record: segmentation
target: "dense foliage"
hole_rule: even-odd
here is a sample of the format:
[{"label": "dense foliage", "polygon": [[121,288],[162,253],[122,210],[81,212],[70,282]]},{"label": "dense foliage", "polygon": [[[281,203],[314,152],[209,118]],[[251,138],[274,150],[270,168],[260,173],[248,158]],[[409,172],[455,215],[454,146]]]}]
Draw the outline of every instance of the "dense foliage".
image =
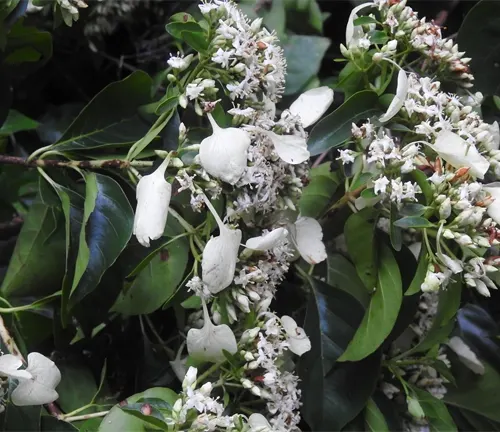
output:
[{"label": "dense foliage", "polygon": [[[500,154],[498,49],[500,9],[496,2],[482,0],[458,17],[445,10],[432,21],[404,0],[325,4],[312,0],[157,2],[131,0],[7,0],[0,4],[0,191],[2,282],[0,289],[0,372],[1,380],[0,423],[2,430],[75,431],[164,430],[168,431],[499,430],[500,356],[498,294],[500,255]],[[447,18],[458,32],[444,38],[442,25]]]}]

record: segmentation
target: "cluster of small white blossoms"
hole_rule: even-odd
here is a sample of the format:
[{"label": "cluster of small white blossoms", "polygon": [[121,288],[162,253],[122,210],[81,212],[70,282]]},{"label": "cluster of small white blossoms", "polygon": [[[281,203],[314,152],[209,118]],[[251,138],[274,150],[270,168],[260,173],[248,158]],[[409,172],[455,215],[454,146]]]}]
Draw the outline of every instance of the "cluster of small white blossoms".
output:
[{"label": "cluster of small white blossoms", "polygon": [[[471,59],[464,57],[465,53],[458,50],[458,46],[451,39],[443,38],[441,32],[441,28],[433,22],[429,22],[424,18],[419,19],[417,13],[410,7],[406,5],[406,0],[376,0],[372,2],[364,3],[354,8],[349,19],[346,35],[347,48],[341,45],[342,54],[348,58],[355,56],[363,56],[376,42],[378,51],[374,57],[378,59],[392,57],[398,52],[404,52],[410,49],[420,53],[424,58],[420,65],[416,67],[427,74],[438,77],[444,81],[452,80],[464,88],[472,88],[474,77],[470,72],[468,64]],[[363,26],[354,26],[353,22],[357,17],[356,13],[369,8],[377,8],[379,16],[368,15],[382,24],[370,24]],[[384,44],[370,39],[375,29],[382,29],[388,39]]]},{"label": "cluster of small white blossoms", "polygon": [[20,357],[10,354],[4,354],[0,355],[0,381],[1,385],[0,389],[1,395],[0,408],[0,412],[4,411],[9,391],[13,386],[13,382],[17,382],[17,386],[10,393],[10,400],[14,405],[21,406],[43,405],[55,401],[59,396],[55,389],[61,380],[61,374],[54,362],[37,352],[33,352],[28,355],[26,369],[19,369],[23,366],[23,362]]}]

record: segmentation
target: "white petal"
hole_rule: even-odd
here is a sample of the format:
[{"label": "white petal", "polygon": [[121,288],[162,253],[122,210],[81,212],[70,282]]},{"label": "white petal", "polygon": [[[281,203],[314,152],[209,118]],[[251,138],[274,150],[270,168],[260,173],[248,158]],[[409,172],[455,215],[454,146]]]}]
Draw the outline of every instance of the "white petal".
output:
[{"label": "white petal", "polygon": [[203,303],[204,313],[204,325],[202,329],[190,329],[186,338],[188,352],[193,358],[206,361],[215,362],[223,361],[225,358],[223,353],[223,349],[233,354],[237,352],[237,343],[234,334],[230,328],[224,324],[215,326],[211,321],[205,303]]},{"label": "white petal", "polygon": [[500,224],[500,182],[493,183],[487,184],[483,186],[483,190],[489,193],[493,199],[493,202],[488,205],[487,209],[487,213],[496,223]]},{"label": "white petal", "polygon": [[295,354],[300,356],[311,349],[311,345],[310,341],[305,332],[302,328],[298,327],[295,321],[292,317],[286,316],[281,317],[281,322],[284,329],[287,334],[287,340],[289,344],[290,351],[291,351]]},{"label": "white petal", "polygon": [[28,355],[28,366],[27,370],[34,377],[31,379],[21,380],[18,386],[12,393],[11,397],[14,404],[19,406],[36,405],[40,405],[52,402],[58,398],[58,394],[55,390],[61,379],[61,374],[55,363],[46,357],[39,353],[34,352]]},{"label": "white petal", "polygon": [[319,223],[313,218],[300,216],[295,223],[295,237],[294,237],[296,248],[304,260],[310,264],[316,264],[323,261],[327,258],[326,249],[322,240],[323,236],[322,229]]},{"label": "white petal", "polygon": [[463,363],[471,370],[475,373],[480,375],[484,374],[485,370],[484,366],[471,349],[460,337],[454,336],[449,340],[447,344],[458,356],[461,362]]},{"label": "white petal", "polygon": [[270,424],[265,417],[261,414],[257,413],[252,413],[248,419],[248,423],[251,429],[249,430],[252,432],[273,432],[273,430]]},{"label": "white petal", "polygon": [[458,135],[450,131],[441,131],[436,138],[435,144],[431,146],[438,154],[441,157],[455,168],[468,167],[470,168],[470,173],[478,179],[483,179],[489,167],[489,161],[479,153],[475,146],[469,144]]},{"label": "white petal", "polygon": [[264,251],[269,250],[273,248],[284,241],[288,235],[288,231],[284,228],[278,228],[261,236],[251,238],[247,240],[245,246],[250,249]]},{"label": "white petal", "polygon": [[31,378],[31,374],[24,370],[18,370],[23,364],[21,359],[11,354],[5,354],[0,357],[0,375],[15,378],[27,379]]},{"label": "white petal", "polygon": [[292,104],[288,110],[293,114],[299,116],[303,127],[306,128],[317,122],[328,109],[332,103],[334,98],[334,93],[332,89],[326,86],[321,87],[309,90],[301,94]]},{"label": "white petal", "polygon": [[350,44],[355,35],[355,31],[354,20],[358,18],[357,13],[361,10],[367,7],[372,6],[374,5],[373,1],[368,3],[364,3],[355,7],[351,12],[347,23],[346,30],[346,44],[348,48]]},{"label": "white petal", "polygon": [[211,175],[233,185],[240,179],[247,167],[247,150],[251,143],[251,139],[248,133],[242,129],[232,128],[221,129],[215,122],[210,114],[208,114],[213,130],[213,134],[202,141],[200,145],[199,155],[201,164],[206,171]]},{"label": "white petal", "polygon": [[240,229],[232,230],[223,226],[220,231],[220,235],[212,238],[208,241],[203,252],[202,263],[202,279],[211,293],[216,294],[229,286],[233,279],[236,266],[238,251],[242,236]]},{"label": "white petal", "polygon": [[496,121],[491,125],[490,126],[490,131],[492,135],[493,139],[492,144],[491,142],[490,150],[498,150],[500,147],[500,129],[499,125],[497,121]]},{"label": "white petal", "polygon": [[437,255],[441,262],[450,270],[455,274],[461,273],[463,270],[462,262],[456,259],[453,259],[447,255],[438,252]]},{"label": "white petal", "polygon": [[399,112],[402,107],[407,96],[409,84],[406,72],[401,68],[398,73],[398,80],[397,85],[396,94],[390,104],[385,114],[379,118],[379,121],[383,123],[388,121],[392,118]]},{"label": "white petal", "polygon": [[136,192],[137,202],[137,206],[135,215],[133,232],[136,236],[140,244],[146,247],[150,247],[150,240],[154,240],[160,238],[163,234],[165,228],[171,196],[171,185],[165,180],[164,176],[168,161],[159,166],[157,170],[149,175],[143,176],[138,183]]},{"label": "white petal", "polygon": [[307,148],[306,139],[296,135],[278,135],[271,131],[263,131],[272,141],[276,152],[282,160],[290,164],[299,164],[309,160],[310,154]]}]

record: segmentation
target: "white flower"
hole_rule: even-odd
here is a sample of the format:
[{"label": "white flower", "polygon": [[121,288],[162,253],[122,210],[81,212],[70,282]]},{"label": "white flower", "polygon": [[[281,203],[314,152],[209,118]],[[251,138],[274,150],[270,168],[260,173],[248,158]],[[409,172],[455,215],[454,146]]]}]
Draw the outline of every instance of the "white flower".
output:
[{"label": "white flower", "polygon": [[441,157],[455,168],[468,167],[470,168],[470,173],[477,178],[483,179],[489,167],[489,163],[487,159],[481,155],[475,146],[468,143],[455,133],[445,130],[447,131],[442,131],[437,135],[435,143],[431,146],[438,154]]},{"label": "white flower", "polygon": [[349,164],[354,162],[356,154],[354,151],[347,149],[344,150],[339,150],[339,157],[335,159],[337,160],[341,160],[343,165]]},{"label": "white flower", "polygon": [[475,373],[480,375],[484,374],[485,370],[484,366],[471,349],[460,337],[454,336],[446,343],[457,355],[462,363],[463,363],[471,370]]},{"label": "white flower", "polygon": [[352,45],[356,45],[357,39],[361,38],[363,34],[361,26],[354,26],[354,21],[358,18],[357,13],[361,10],[367,7],[373,6],[375,4],[372,2],[368,3],[364,3],[355,7],[351,12],[347,22],[346,31],[346,44],[348,48]]},{"label": "white flower", "polygon": [[169,205],[171,197],[171,186],[165,179],[164,175],[170,159],[166,158],[160,166],[151,174],[142,177],[139,182],[136,189],[137,205],[134,221],[133,233],[137,238],[140,244],[146,247],[150,247],[150,240],[154,240],[160,238],[163,234],[167,218]]},{"label": "white flower", "polygon": [[487,210],[488,215],[497,223],[500,224],[500,182],[493,183],[487,184],[483,186],[483,190],[490,194],[493,201],[488,205]]},{"label": "white flower", "polygon": [[500,129],[499,125],[497,121],[494,122],[494,123],[490,125],[489,130],[490,133],[492,138],[491,142],[487,145],[488,150],[498,150],[500,146]]},{"label": "white flower", "polygon": [[18,406],[41,405],[55,401],[59,396],[55,390],[61,379],[61,374],[55,363],[46,357],[39,353],[33,352],[28,355],[28,366],[26,370],[32,377],[25,379],[20,379],[18,386],[12,393],[11,397],[13,404]]},{"label": "white flower", "polygon": [[183,71],[188,68],[191,63],[193,58],[193,53],[188,55],[184,57],[176,56],[171,56],[167,62],[169,66],[180,71]]},{"label": "white flower", "polygon": [[387,186],[388,186],[390,182],[387,178],[388,177],[383,176],[374,181],[374,192],[375,194],[386,193]]},{"label": "white flower", "polygon": [[206,171],[211,175],[233,185],[241,178],[247,167],[247,150],[251,143],[251,139],[247,132],[242,129],[232,128],[220,128],[215,121],[209,112],[208,117],[212,126],[213,134],[202,141],[200,145],[199,155],[201,164]]},{"label": "white flower", "polygon": [[421,285],[421,290],[424,292],[429,292],[438,291],[440,287],[444,284],[448,277],[445,273],[438,272],[434,272],[433,266],[431,265],[427,273],[424,281]]},{"label": "white flower", "polygon": [[202,195],[206,204],[212,213],[219,227],[219,236],[213,237],[208,241],[203,251],[202,264],[202,280],[212,294],[216,294],[229,286],[233,280],[237,261],[238,251],[242,236],[241,230],[237,229],[233,230],[224,225],[219,216],[206,196]]},{"label": "white flower", "polygon": [[196,387],[197,375],[197,368],[191,366],[187,371],[184,376],[184,378],[182,382],[182,387],[183,391],[185,391],[189,388],[193,389]]},{"label": "white flower", "polygon": [[[379,121],[383,123],[388,121],[391,119],[399,112],[403,105],[407,96],[409,84],[406,72],[400,68],[398,75],[396,94],[390,104],[385,114],[379,118]],[[385,60],[395,64],[392,60],[386,59]]]},{"label": "white flower", "polygon": [[287,342],[288,342],[290,351],[299,356],[300,356],[311,349],[311,344],[309,339],[302,328],[298,327],[294,319],[288,316],[282,316],[281,321],[283,328],[287,335]]},{"label": "white flower", "polygon": [[333,90],[328,87],[325,86],[309,90],[301,94],[290,106],[289,110],[292,114],[300,117],[302,126],[306,128],[317,122],[328,109],[333,102],[334,94]]},{"label": "white flower", "polygon": [[221,6],[218,4],[208,2],[204,2],[198,5],[198,6],[203,15],[210,13],[211,10],[217,9]]},{"label": "white flower", "polygon": [[10,377],[17,379],[28,379],[32,378],[31,374],[25,370],[18,370],[23,364],[22,360],[15,356],[11,354],[5,354],[0,357],[0,376]]},{"label": "white flower", "polygon": [[264,251],[272,249],[283,242],[286,238],[289,232],[284,228],[280,227],[269,232],[261,236],[251,238],[246,241],[245,247],[249,249]]},{"label": "white flower", "polygon": [[273,132],[262,129],[258,129],[272,141],[276,152],[281,159],[286,162],[293,165],[302,163],[308,160],[311,155],[307,149],[306,139],[297,135],[279,135]]},{"label": "white flower", "polygon": [[322,240],[323,236],[322,229],[318,221],[313,218],[300,216],[292,227],[292,241],[303,259],[310,264],[317,264],[323,261],[327,258],[326,249]]},{"label": "white flower", "polygon": [[261,414],[257,413],[252,413],[248,419],[248,423],[250,427],[250,432],[274,432],[274,430],[270,424],[265,417]]},{"label": "white flower", "polygon": [[230,328],[226,324],[219,325],[215,325],[211,322],[209,314],[204,300],[202,299],[204,318],[204,324],[202,329],[190,329],[187,335],[187,348],[191,357],[198,359],[213,362],[218,362],[225,359],[223,349],[233,354],[237,352],[237,343],[234,334]]},{"label": "white flower", "polygon": [[256,110],[250,107],[248,107],[244,109],[237,108],[233,108],[228,111],[228,113],[234,116],[240,116],[248,118],[250,118],[255,114]]},{"label": "white flower", "polygon": [[212,61],[221,65],[222,67],[227,69],[229,66],[230,61],[233,59],[233,55],[235,54],[235,50],[233,49],[226,51],[222,50],[224,49],[219,48],[212,58]]},{"label": "white flower", "polygon": [[457,259],[454,259],[450,257],[449,256],[439,252],[437,252],[437,256],[439,259],[451,272],[455,274],[460,273],[463,271],[463,266],[461,261]]}]

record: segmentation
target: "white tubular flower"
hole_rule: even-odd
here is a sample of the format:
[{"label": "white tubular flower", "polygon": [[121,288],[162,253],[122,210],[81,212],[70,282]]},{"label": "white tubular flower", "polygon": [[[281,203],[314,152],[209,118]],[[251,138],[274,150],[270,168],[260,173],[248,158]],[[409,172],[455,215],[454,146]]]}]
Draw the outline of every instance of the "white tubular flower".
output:
[{"label": "white tubular flower", "polygon": [[307,149],[306,139],[297,135],[279,135],[271,131],[263,130],[262,128],[261,132],[268,136],[268,137],[273,143],[276,152],[281,159],[286,162],[294,165],[302,163],[308,160],[310,156],[310,153]]},{"label": "white tubular flower", "polygon": [[334,94],[333,90],[326,86],[321,87],[309,90],[301,94],[292,104],[289,109],[292,114],[300,117],[303,128],[306,128],[317,122],[328,109],[332,103],[334,98]]},{"label": "white tubular flower", "polygon": [[18,379],[28,379],[32,378],[31,374],[25,370],[18,370],[23,364],[22,360],[15,356],[11,354],[5,354],[0,357],[0,376],[8,377]]},{"label": "white tubular flower", "polygon": [[439,252],[437,252],[437,256],[439,259],[452,273],[457,274],[462,272],[463,270],[463,266],[461,261],[457,259],[454,259],[450,257],[449,256]]},{"label": "white tubular flower", "polygon": [[408,78],[406,72],[396,63],[389,59],[385,58],[383,59],[393,64],[399,68],[397,84],[396,94],[390,104],[385,114],[379,118],[379,121],[383,123],[388,121],[391,119],[399,112],[403,105],[407,96],[409,85]]},{"label": "white tubular flower", "polygon": [[217,124],[210,113],[207,114],[213,130],[213,134],[202,141],[200,145],[199,155],[201,164],[206,171],[211,175],[223,181],[233,185],[239,180],[245,171],[247,166],[247,150],[251,143],[251,139],[247,132],[242,129],[232,128],[221,128]]},{"label": "white tubular flower", "polygon": [[272,249],[284,241],[288,235],[288,231],[284,228],[280,227],[261,236],[255,237],[248,239],[245,245],[246,248],[255,250],[264,251]]},{"label": "white tubular flower", "polygon": [[457,355],[462,363],[475,373],[480,375],[484,374],[485,370],[484,366],[471,349],[460,337],[454,335],[447,343],[448,347],[454,351]]},{"label": "white tubular flower", "polygon": [[281,316],[281,322],[283,327],[287,335],[287,342],[288,342],[290,351],[299,356],[300,356],[311,349],[311,343],[308,337],[303,329],[297,326],[297,324],[294,319],[288,316]]},{"label": "white tubular flower", "polygon": [[274,430],[271,425],[263,415],[258,413],[252,413],[248,419],[248,424],[250,427],[250,432],[273,432]]},{"label": "white tubular flower", "polygon": [[444,285],[448,277],[443,273],[439,272],[435,273],[433,265],[430,265],[427,272],[425,279],[420,288],[424,292],[434,292],[439,290],[442,285]]},{"label": "white tubular flower", "polygon": [[487,184],[483,186],[483,190],[490,194],[493,199],[493,201],[488,205],[487,210],[488,215],[497,223],[500,224],[500,182],[496,182],[494,183]]},{"label": "white tubular flower", "polygon": [[211,320],[204,299],[202,299],[202,303],[204,316],[204,324],[202,329],[190,329],[187,335],[187,348],[190,355],[194,358],[205,361],[216,362],[223,361],[225,358],[223,353],[223,349],[233,354],[237,352],[237,343],[234,334],[230,328],[226,324],[218,325],[214,325]]},{"label": "white tubular flower", "polygon": [[356,40],[362,37],[362,32],[359,26],[354,27],[354,21],[358,18],[357,13],[364,8],[373,6],[374,5],[373,1],[368,3],[364,3],[355,7],[351,12],[347,23],[346,30],[346,44],[348,48],[355,43]]},{"label": "white tubular flower", "polygon": [[176,56],[171,56],[169,60],[167,60],[168,65],[175,69],[180,70],[178,71],[183,71],[188,68],[191,63],[193,58],[193,54],[188,55],[184,57]]},{"label": "white tubular flower", "polygon": [[13,404],[18,406],[41,405],[55,401],[59,396],[55,390],[61,379],[61,374],[55,363],[46,357],[39,353],[33,352],[28,355],[28,366],[26,370],[32,377],[28,379],[20,379],[19,384],[12,393],[11,397]]},{"label": "white tubular flower", "polygon": [[490,165],[487,159],[481,155],[475,146],[469,144],[458,135],[456,133],[449,131],[441,131],[437,136],[434,145],[431,146],[444,160],[456,168],[466,167],[470,168],[470,173],[478,179],[483,179]]},{"label": "white tubular flower", "polygon": [[204,194],[203,196],[206,204],[212,213],[218,225],[220,231],[219,236],[213,237],[208,241],[203,251],[202,264],[202,279],[208,289],[212,294],[216,294],[229,286],[233,280],[237,261],[238,251],[242,236],[241,229],[232,230],[224,224],[208,199]]},{"label": "white tubular flower", "polygon": [[154,240],[160,238],[163,234],[165,228],[171,196],[171,186],[165,179],[165,172],[169,162],[168,156],[159,167],[151,174],[142,177],[139,182],[136,189],[137,205],[134,221],[133,233],[137,238],[140,244],[146,247],[150,247],[150,240]]},{"label": "white tubular flower", "polygon": [[303,259],[310,264],[317,264],[327,258],[326,249],[322,240],[323,234],[320,224],[313,218],[300,216],[292,227],[292,241]]},{"label": "white tubular flower", "polygon": [[499,150],[500,146],[500,129],[499,125],[497,121],[494,122],[494,123],[490,125],[489,132],[491,133],[492,139],[491,143],[489,143],[488,148],[488,150]]}]

